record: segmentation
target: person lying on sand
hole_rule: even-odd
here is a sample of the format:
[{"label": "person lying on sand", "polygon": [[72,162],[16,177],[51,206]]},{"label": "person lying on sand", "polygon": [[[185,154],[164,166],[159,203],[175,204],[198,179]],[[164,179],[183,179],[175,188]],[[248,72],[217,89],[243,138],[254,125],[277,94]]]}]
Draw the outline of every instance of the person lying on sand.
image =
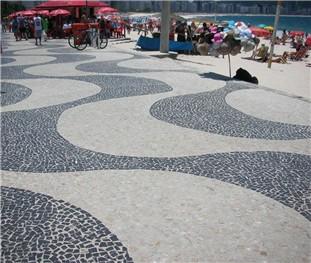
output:
[{"label": "person lying on sand", "polygon": [[283,55],[278,57],[274,59],[272,59],[272,62],[277,63],[285,64],[287,63],[287,59],[289,55],[288,52],[284,52]]}]

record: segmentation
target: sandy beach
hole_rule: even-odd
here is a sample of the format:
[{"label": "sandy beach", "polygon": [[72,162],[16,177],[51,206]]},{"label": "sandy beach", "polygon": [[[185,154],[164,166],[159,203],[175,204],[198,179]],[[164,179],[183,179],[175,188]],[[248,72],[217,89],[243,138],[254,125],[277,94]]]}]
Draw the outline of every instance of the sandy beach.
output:
[{"label": "sandy beach", "polygon": [[[260,85],[293,95],[305,97],[310,99],[311,89],[311,67],[307,67],[306,64],[311,62],[310,56],[302,61],[288,61],[288,64],[273,63],[270,70],[267,63],[263,63],[248,59],[251,56],[252,52],[243,52],[235,56],[231,56],[231,64],[232,76],[234,76],[237,69],[241,68],[245,69],[258,78]],[[164,59],[171,60],[198,71],[200,74],[209,73],[213,73],[229,77],[229,68],[228,57],[223,58],[220,55],[218,58],[211,56],[192,55],[178,54],[175,60],[166,56]],[[161,54],[156,51],[143,51],[136,47],[136,42],[134,42],[119,44],[117,46],[122,49],[136,53],[141,53],[145,55],[156,56]],[[291,48],[289,42],[285,46],[276,44],[274,51],[275,55],[282,55],[284,51],[294,52],[295,50]],[[132,31],[129,37],[133,40],[137,40],[139,36],[136,31]],[[260,44],[270,45],[269,41],[261,38]]]}]

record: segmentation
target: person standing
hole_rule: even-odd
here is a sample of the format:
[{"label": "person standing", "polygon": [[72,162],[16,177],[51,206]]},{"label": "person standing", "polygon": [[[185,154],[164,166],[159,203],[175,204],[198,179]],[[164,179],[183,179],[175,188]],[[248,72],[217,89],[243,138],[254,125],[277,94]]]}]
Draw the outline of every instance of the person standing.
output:
[{"label": "person standing", "polygon": [[18,30],[18,22],[16,17],[15,16],[12,22],[12,31],[14,34],[16,41],[20,40],[19,39]]},{"label": "person standing", "polygon": [[42,21],[40,16],[38,14],[34,19],[34,20],[35,40],[36,41],[35,45],[38,45],[38,38],[39,40],[39,45],[41,45],[42,28]]},{"label": "person standing", "polygon": [[177,24],[175,31],[177,34],[177,41],[180,42],[184,42],[186,41],[185,32],[186,27],[185,29],[186,24],[184,23],[181,23]]},{"label": "person standing", "polygon": [[106,22],[103,16],[101,16],[101,17],[98,24],[99,24],[99,28],[100,38],[102,40],[106,34]]},{"label": "person standing", "polygon": [[25,19],[24,17],[19,14],[17,20],[18,18],[18,28],[20,35],[20,41],[23,37],[26,40],[28,40],[28,38],[26,34]]},{"label": "person standing", "polygon": [[31,37],[30,29],[30,26],[29,19],[25,19],[25,33],[28,39],[29,38]]},{"label": "person standing", "polygon": [[44,18],[42,21],[43,31],[44,39],[45,43],[47,40],[47,36],[49,24],[48,18]]}]

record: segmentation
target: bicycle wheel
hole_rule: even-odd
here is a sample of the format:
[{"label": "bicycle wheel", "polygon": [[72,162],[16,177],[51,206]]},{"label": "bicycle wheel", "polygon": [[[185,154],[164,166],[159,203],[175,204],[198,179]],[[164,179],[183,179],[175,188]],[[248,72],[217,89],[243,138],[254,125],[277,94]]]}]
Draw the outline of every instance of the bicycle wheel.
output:
[{"label": "bicycle wheel", "polygon": [[75,48],[76,48],[75,45],[74,36],[72,35],[71,34],[68,38],[68,43],[70,47]]},{"label": "bicycle wheel", "polygon": [[104,37],[100,39],[100,46],[99,44],[100,49],[103,49],[107,47],[108,43],[108,38],[104,36]]},{"label": "bicycle wheel", "polygon": [[74,36],[74,44],[76,49],[80,51],[84,50],[87,47],[86,34],[79,34]]}]

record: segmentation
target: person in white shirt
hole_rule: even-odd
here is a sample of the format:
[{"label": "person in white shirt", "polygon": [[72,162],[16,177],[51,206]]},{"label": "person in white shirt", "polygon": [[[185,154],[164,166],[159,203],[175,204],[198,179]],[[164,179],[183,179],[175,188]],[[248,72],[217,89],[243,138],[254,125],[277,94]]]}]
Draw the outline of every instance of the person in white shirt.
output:
[{"label": "person in white shirt", "polygon": [[40,16],[38,14],[34,19],[34,31],[35,41],[36,41],[35,45],[38,45],[38,38],[39,40],[39,45],[41,45],[42,28],[42,20]]}]

